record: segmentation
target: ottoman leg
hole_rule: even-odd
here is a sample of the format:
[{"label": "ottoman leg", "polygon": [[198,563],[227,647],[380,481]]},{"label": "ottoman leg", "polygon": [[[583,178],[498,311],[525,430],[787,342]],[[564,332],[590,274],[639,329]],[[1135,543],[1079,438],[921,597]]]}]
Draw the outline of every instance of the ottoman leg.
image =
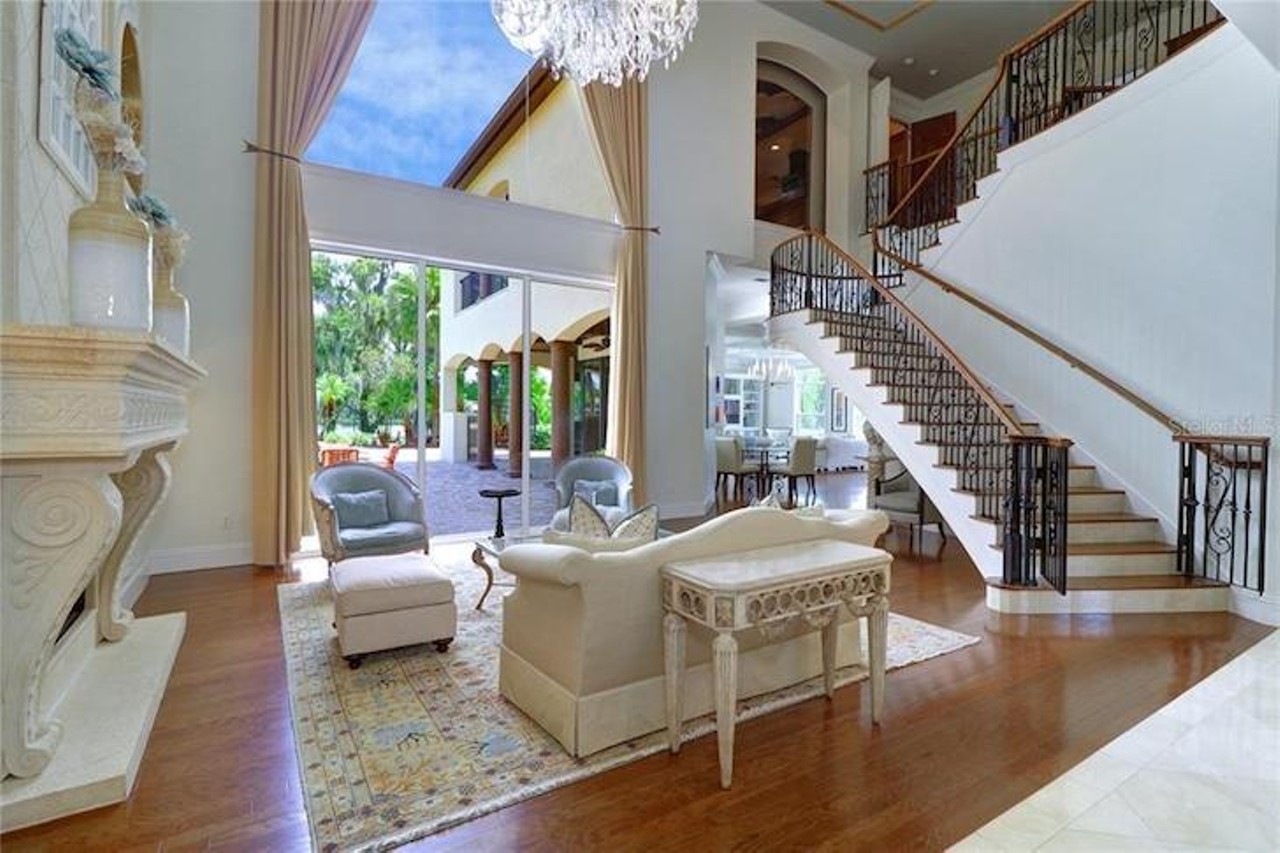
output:
[{"label": "ottoman leg", "polygon": [[436,651],[442,653],[447,651],[454,638],[452,637],[433,641]]}]

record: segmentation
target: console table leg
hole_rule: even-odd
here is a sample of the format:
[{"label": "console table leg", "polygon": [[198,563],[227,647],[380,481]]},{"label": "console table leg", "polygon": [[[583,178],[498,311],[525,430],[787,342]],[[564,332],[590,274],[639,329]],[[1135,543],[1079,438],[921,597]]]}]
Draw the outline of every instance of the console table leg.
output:
[{"label": "console table leg", "polygon": [[472,553],[472,562],[486,574],[486,586],[475,607],[476,610],[481,610],[485,600],[494,585],[494,574],[486,559],[483,551],[477,546]]},{"label": "console table leg", "polygon": [[714,673],[716,704],[716,716],[722,789],[730,789],[732,780],[735,719],[737,692],[737,662],[738,644],[731,633],[719,633],[714,642]]},{"label": "console table leg", "polygon": [[822,630],[822,657],[825,693],[828,699],[834,699],[835,681],[835,666],[839,625],[838,615],[833,615],[831,619]]},{"label": "console table leg", "polygon": [[679,753],[681,744],[681,728],[683,717],[683,697],[681,679],[685,664],[685,652],[686,626],[683,618],[673,613],[669,613],[664,616],[664,649],[666,708],[667,715],[669,747],[671,753]]},{"label": "console table leg", "polygon": [[888,616],[889,608],[887,598],[881,596],[873,602],[872,610],[868,618],[868,631],[870,666],[871,714],[873,724],[879,724],[884,700]]}]

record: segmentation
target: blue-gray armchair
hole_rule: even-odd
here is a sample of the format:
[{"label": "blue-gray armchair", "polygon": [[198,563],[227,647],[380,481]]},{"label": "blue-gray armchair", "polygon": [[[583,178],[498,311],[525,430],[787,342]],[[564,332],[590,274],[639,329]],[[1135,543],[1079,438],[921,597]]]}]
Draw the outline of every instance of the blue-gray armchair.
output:
[{"label": "blue-gray armchair", "polygon": [[626,465],[613,457],[597,455],[576,457],[565,462],[555,476],[555,484],[557,495],[557,510],[552,519],[551,528],[565,532],[569,527],[568,508],[575,493],[581,494],[594,504],[608,523],[613,524],[632,511],[632,474]]},{"label": "blue-gray armchair", "polygon": [[417,550],[428,551],[428,538],[421,495],[415,484],[402,474],[375,464],[360,462],[345,462],[322,468],[312,476],[310,488],[322,555],[332,564],[350,557],[400,553]]}]

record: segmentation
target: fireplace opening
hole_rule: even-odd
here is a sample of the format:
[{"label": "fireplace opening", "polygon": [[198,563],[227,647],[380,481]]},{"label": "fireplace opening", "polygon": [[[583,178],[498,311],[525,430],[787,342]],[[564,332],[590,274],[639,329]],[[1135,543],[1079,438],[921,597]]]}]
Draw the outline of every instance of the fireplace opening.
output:
[{"label": "fireplace opening", "polygon": [[87,607],[87,597],[88,591],[86,587],[86,590],[82,591],[74,603],[58,633],[55,641],[55,645],[62,640],[64,636],[68,633],[85,611]]}]

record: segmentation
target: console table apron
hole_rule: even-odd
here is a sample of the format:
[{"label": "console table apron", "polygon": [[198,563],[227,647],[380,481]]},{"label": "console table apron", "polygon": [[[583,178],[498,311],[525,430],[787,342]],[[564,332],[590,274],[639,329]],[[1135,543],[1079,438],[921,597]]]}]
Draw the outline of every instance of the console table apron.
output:
[{"label": "console table apron", "polygon": [[867,617],[872,723],[879,724],[883,703],[891,556],[882,550],[836,540],[807,542],[669,564],[660,570],[664,611],[664,655],[669,745],[672,753],[679,752],[683,715],[682,674],[684,669],[686,622],[692,622],[715,632],[713,670],[721,784],[726,789],[731,786],[737,689],[737,632],[757,628],[768,642],[780,638],[797,619],[822,632],[822,654],[826,696],[833,697],[839,609],[845,606],[854,617]]}]

